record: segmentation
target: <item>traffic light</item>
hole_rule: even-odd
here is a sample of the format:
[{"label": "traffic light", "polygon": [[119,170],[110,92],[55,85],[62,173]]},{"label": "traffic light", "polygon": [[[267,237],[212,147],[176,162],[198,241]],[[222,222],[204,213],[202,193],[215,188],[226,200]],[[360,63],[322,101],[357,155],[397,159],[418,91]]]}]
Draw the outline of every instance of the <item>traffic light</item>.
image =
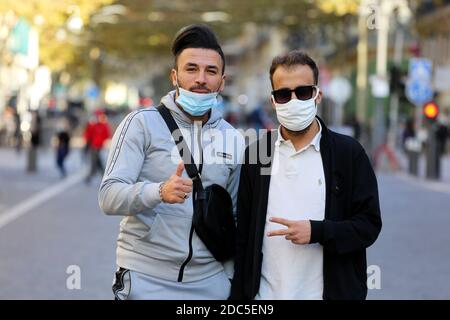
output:
[{"label": "traffic light", "polygon": [[423,108],[423,113],[428,120],[435,120],[437,117],[439,113],[439,108],[435,102],[431,101],[427,103],[426,103]]},{"label": "traffic light", "polygon": [[440,151],[440,141],[438,141],[438,126],[436,120],[439,114],[439,107],[434,101],[430,101],[423,106],[423,113],[427,120],[427,127],[428,133],[426,153],[426,177],[430,179],[440,179]]}]

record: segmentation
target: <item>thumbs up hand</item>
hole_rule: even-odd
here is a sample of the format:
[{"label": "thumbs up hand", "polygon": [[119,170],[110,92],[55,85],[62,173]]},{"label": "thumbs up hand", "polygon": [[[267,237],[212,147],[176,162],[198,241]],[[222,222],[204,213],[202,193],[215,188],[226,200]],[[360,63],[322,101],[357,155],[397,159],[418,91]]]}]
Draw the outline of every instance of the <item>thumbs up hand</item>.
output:
[{"label": "thumbs up hand", "polygon": [[176,171],[176,175],[179,177],[182,177],[182,174],[185,168],[184,165],[183,161],[180,161],[180,162],[177,167]]},{"label": "thumbs up hand", "polygon": [[184,164],[182,160],[178,165],[176,171],[168,180],[164,182],[161,188],[161,196],[163,202],[172,204],[179,203],[184,203],[185,200],[193,190],[193,183],[191,179],[182,177],[184,169]]}]

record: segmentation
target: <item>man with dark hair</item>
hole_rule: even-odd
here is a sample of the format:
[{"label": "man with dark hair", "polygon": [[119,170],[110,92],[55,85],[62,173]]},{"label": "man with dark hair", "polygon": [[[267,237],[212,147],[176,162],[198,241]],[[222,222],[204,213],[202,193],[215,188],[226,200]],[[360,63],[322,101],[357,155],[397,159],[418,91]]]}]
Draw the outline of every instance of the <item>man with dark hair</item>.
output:
[{"label": "man with dark hair", "polygon": [[267,133],[245,150],[245,162],[242,167],[238,197],[238,224],[237,249],[231,299],[363,299],[367,296],[366,249],[375,242],[381,229],[381,221],[376,178],[368,158],[362,146],[353,138],[332,132],[317,115],[317,104],[321,103],[322,93],[318,86],[318,69],[316,64],[305,52],[294,51],[273,59],[270,76],[273,89],[271,100],[281,127],[276,131]]},{"label": "man with dark hair", "polygon": [[173,43],[172,48],[172,53],[175,57],[175,66],[177,69],[178,63],[178,59],[180,54],[184,49],[188,48],[192,48],[209,49],[215,51],[220,55],[222,61],[222,65],[221,72],[223,76],[225,69],[225,57],[223,51],[218,43],[215,35],[208,26],[204,25],[192,25],[181,29],[177,35]]},{"label": "man with dark hair", "polygon": [[226,189],[231,197],[235,216],[240,167],[245,146],[243,137],[223,119],[217,108],[217,96],[224,86],[225,78],[225,62],[222,50],[213,31],[205,25],[191,25],[181,30],[175,38],[172,49],[175,61],[170,77],[175,89],[162,98],[160,106],[142,109],[127,116],[119,126],[114,135],[106,169],[99,192],[99,205],[107,215],[125,215],[120,225],[120,232],[117,242],[117,270],[113,287],[116,299],[224,299],[229,298],[233,268],[232,261],[218,262],[197,234],[193,224],[193,181],[188,175],[172,135],[162,116],[162,110],[166,110],[175,121],[201,176],[203,188],[216,184]]}]

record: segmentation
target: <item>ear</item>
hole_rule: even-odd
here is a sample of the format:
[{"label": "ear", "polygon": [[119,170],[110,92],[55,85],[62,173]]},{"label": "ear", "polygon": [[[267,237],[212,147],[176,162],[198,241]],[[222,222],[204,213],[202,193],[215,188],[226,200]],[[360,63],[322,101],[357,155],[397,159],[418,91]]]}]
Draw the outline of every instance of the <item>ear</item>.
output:
[{"label": "ear", "polygon": [[170,77],[173,85],[175,88],[177,84],[177,71],[175,69],[171,69]]},{"label": "ear", "polygon": [[270,99],[270,103],[271,103],[273,109],[276,110],[275,102],[273,96],[271,95],[269,99]]},{"label": "ear", "polygon": [[222,75],[221,84],[219,88],[218,87],[218,92],[222,92],[224,89],[226,77],[226,75]]},{"label": "ear", "polygon": [[323,93],[319,88],[319,93],[315,101],[317,103],[315,104],[320,104],[322,100]]}]

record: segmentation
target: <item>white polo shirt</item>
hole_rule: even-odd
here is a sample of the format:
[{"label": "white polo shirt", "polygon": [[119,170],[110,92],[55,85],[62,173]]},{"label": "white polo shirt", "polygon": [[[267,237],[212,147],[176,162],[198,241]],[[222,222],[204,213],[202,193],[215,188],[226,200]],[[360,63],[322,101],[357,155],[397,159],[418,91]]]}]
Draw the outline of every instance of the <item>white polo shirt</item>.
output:
[{"label": "white polo shirt", "polygon": [[293,299],[297,300],[322,299],[323,289],[323,248],[319,243],[314,244],[300,245],[294,244],[283,236],[267,236],[268,231],[288,228],[283,225],[269,221],[269,217],[279,217],[291,220],[323,220],[325,212],[325,182],[324,173],[320,151],[320,143],[322,128],[317,118],[320,130],[308,145],[297,152],[291,141],[283,139],[280,128],[278,130],[278,138],[275,144],[275,149],[271,174],[266,222],[262,249],[263,257],[259,292],[254,299],[281,299],[286,300]]}]

